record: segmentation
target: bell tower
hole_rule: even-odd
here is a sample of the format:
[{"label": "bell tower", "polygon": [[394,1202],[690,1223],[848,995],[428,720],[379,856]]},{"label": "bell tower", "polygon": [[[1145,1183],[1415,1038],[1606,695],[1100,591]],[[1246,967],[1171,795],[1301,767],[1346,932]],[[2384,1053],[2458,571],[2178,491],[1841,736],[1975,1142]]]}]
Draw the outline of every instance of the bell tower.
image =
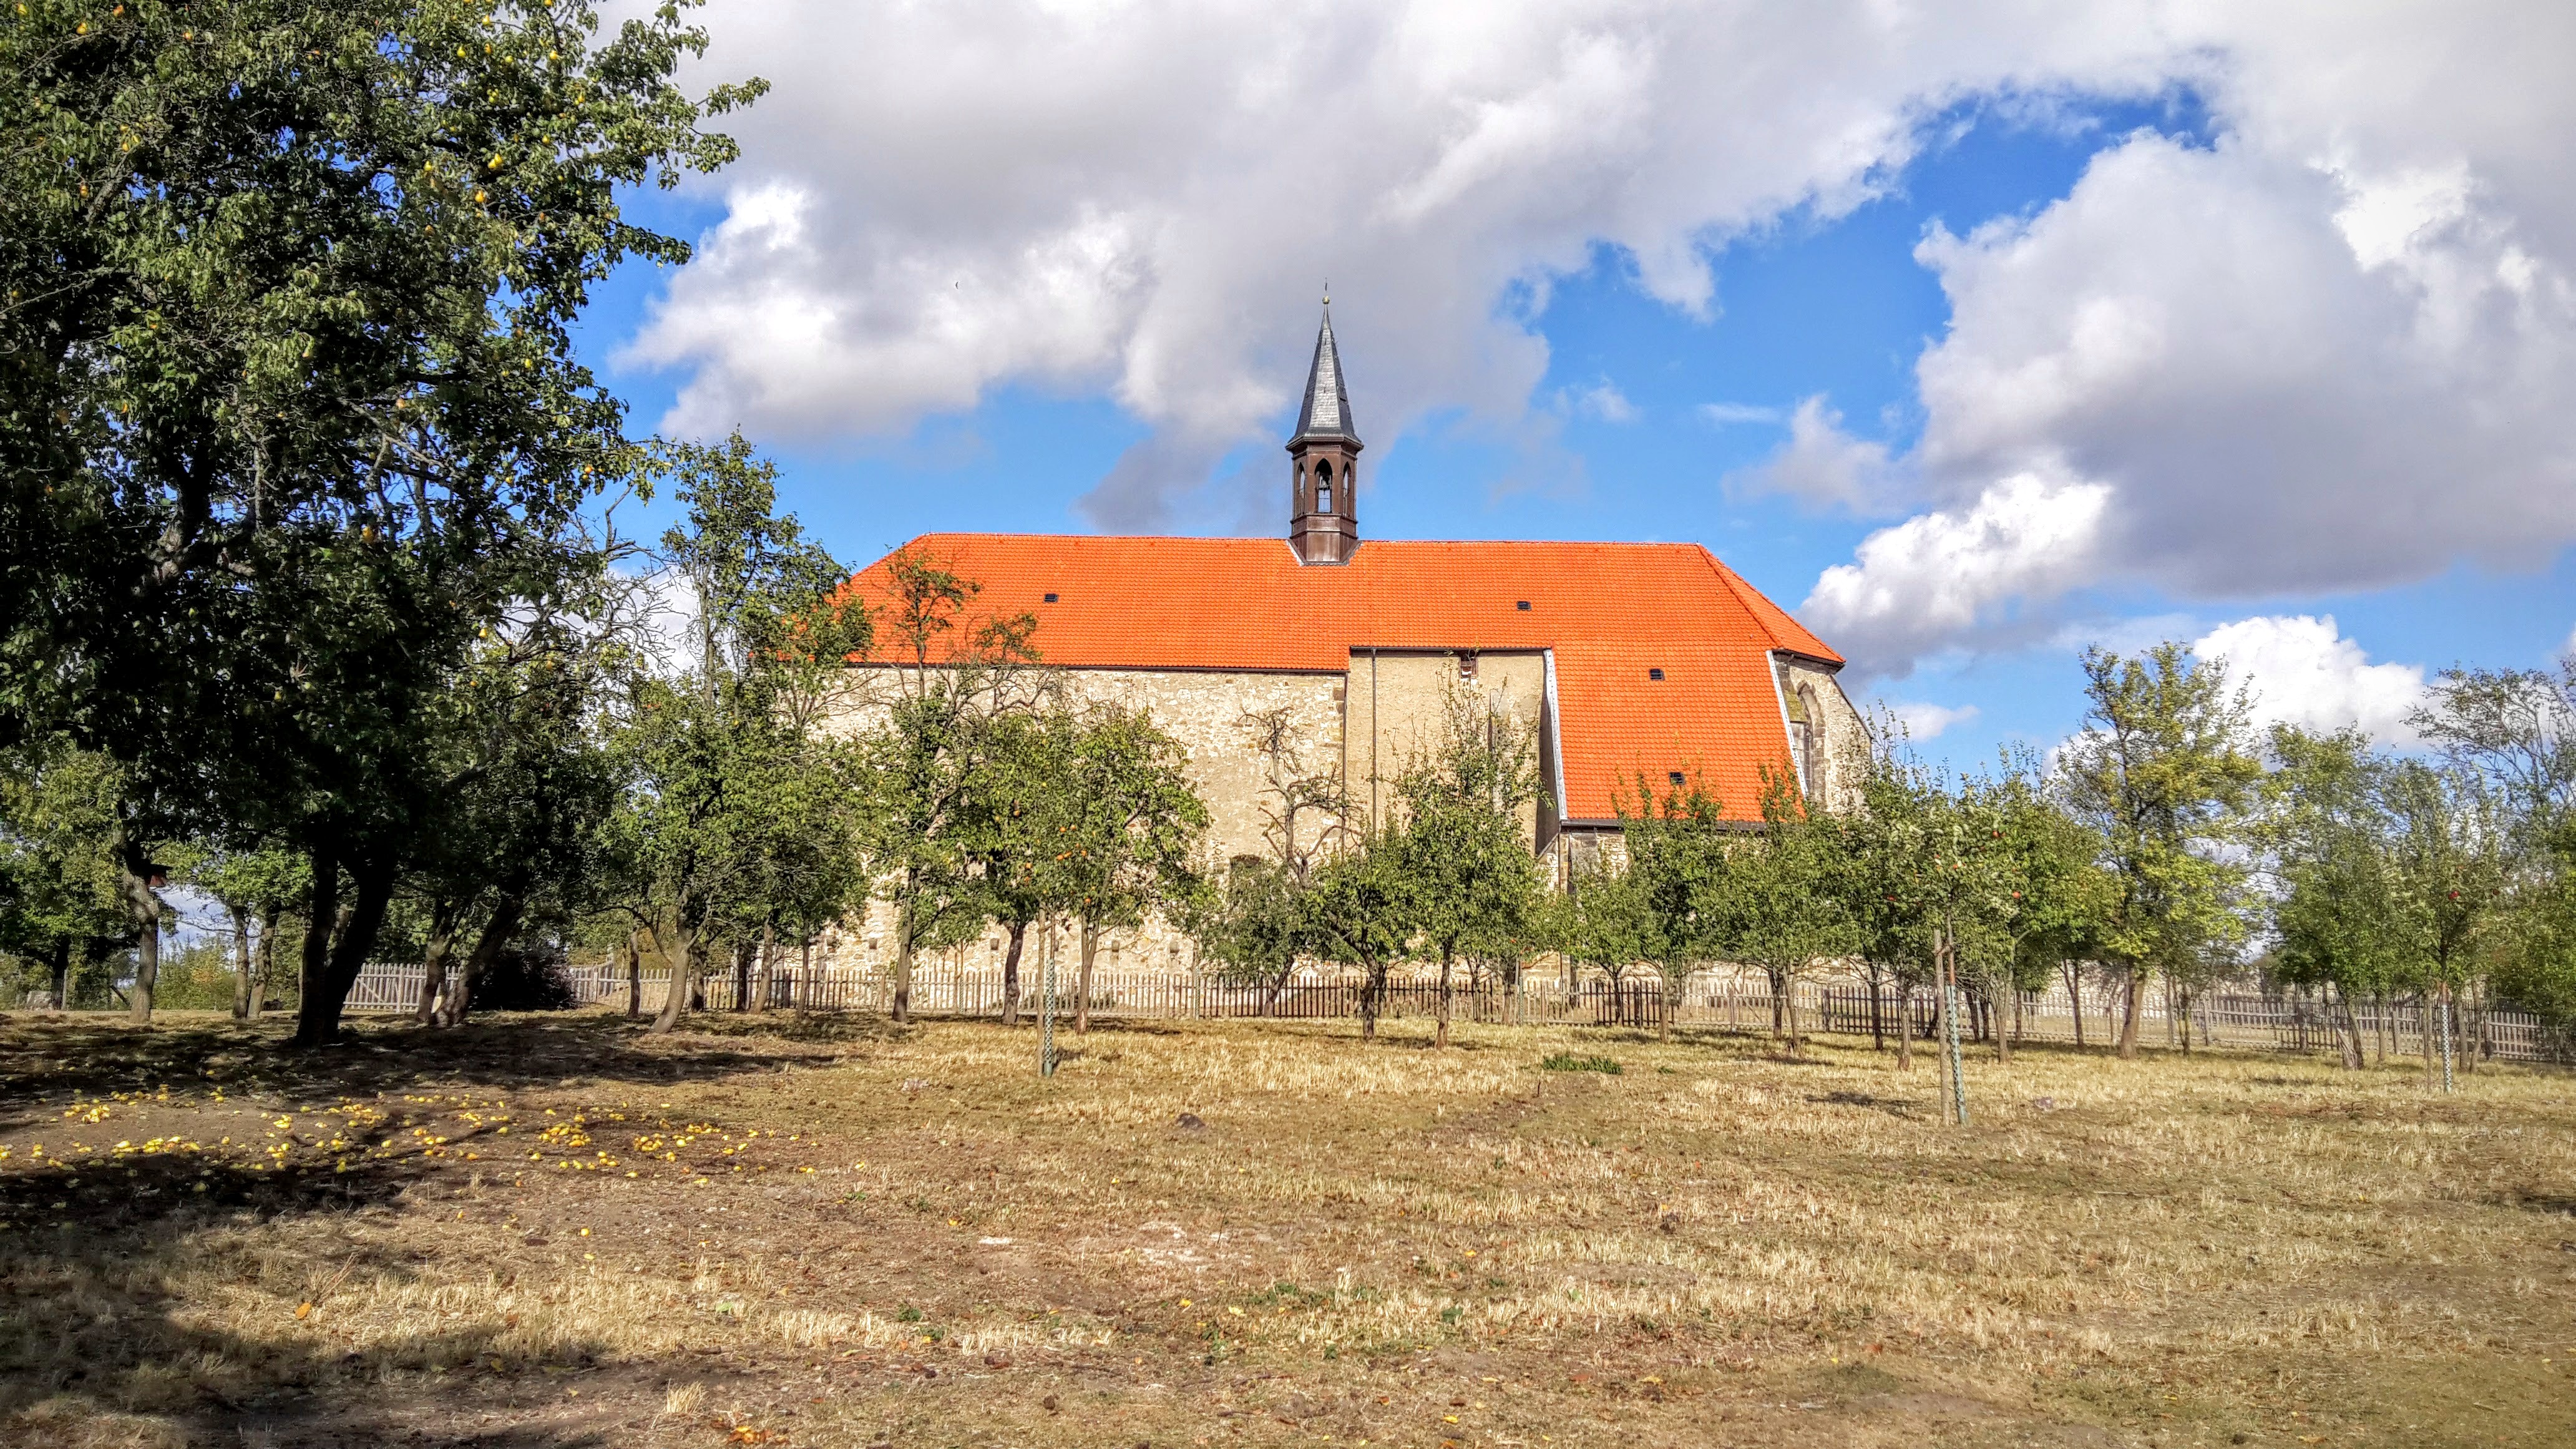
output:
[{"label": "bell tower", "polygon": [[1356,459],[1363,446],[1355,431],[1330,321],[1328,297],[1296,431],[1286,445],[1292,464],[1291,546],[1302,564],[1336,564],[1348,562],[1356,548]]}]

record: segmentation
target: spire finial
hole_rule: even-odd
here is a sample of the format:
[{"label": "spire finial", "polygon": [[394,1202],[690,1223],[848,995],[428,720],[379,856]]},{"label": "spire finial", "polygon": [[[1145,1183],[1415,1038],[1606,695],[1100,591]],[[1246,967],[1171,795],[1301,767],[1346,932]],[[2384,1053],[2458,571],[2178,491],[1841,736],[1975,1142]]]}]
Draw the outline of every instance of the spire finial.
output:
[{"label": "spire finial", "polygon": [[1329,307],[1330,301],[1330,295],[1329,280],[1324,282],[1322,301],[1324,306]]}]

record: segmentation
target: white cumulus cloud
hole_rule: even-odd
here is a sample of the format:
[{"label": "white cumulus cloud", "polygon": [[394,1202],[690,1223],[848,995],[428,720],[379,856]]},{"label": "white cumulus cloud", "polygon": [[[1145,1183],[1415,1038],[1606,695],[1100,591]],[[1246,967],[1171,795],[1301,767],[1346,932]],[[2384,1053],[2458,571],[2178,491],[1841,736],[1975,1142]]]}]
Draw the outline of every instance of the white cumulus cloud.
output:
[{"label": "white cumulus cloud", "polygon": [[1801,608],[1804,618],[1866,667],[1887,659],[1907,659],[1976,635],[2014,632],[2017,600],[2060,594],[2096,570],[2111,490],[2104,484],[2024,472],[1999,482],[1962,507],[1926,513],[1870,534],[1858,547],[1854,563],[1827,568]]},{"label": "white cumulus cloud", "polygon": [[2379,742],[2403,746],[2419,742],[2405,719],[2424,699],[2426,676],[2421,666],[2371,662],[2360,645],[2340,634],[2333,616],[2255,616],[2218,626],[2194,642],[2193,651],[2205,659],[2224,660],[2232,677],[2247,688],[2258,724],[2283,723],[2318,732],[2357,726]]},{"label": "white cumulus cloud", "polygon": [[1873,194],[1918,148],[1924,115],[1958,98],[2034,85],[2146,95],[2165,83],[2177,55],[2146,0],[2086,8],[1997,0],[1931,15],[1873,0],[1529,0],[1481,5],[1317,0],[968,0],[946,5],[849,5],[830,0],[717,0],[700,13],[713,38],[702,75],[767,77],[773,92],[723,123],[744,151],[719,182],[727,215],[658,303],[630,354],[683,375],[668,428],[815,437],[884,433],[1014,384],[1105,392],[1154,430],[1086,504],[1104,526],[1161,528],[1231,513],[1204,492],[1218,456],[1283,416],[1304,376],[1318,289],[1329,279],[1364,436],[1381,443],[1428,409],[1455,410],[1507,434],[1523,427],[1549,358],[1532,325],[1552,282],[1614,248],[1645,293],[1702,317],[1719,308],[1710,247],[1805,206],[1829,217]]},{"label": "white cumulus cloud", "polygon": [[1904,729],[1908,738],[1917,741],[1927,741],[1937,738],[1953,726],[1973,722],[1982,712],[1974,705],[1952,707],[1926,702],[1896,702],[1885,707]]},{"label": "white cumulus cloud", "polygon": [[1864,513],[1882,511],[1902,485],[1902,475],[1885,444],[1855,437],[1844,430],[1842,417],[1819,394],[1802,400],[1788,418],[1790,437],[1765,461],[1727,479],[1728,491],[1741,495],[1782,494],[1810,507]]},{"label": "white cumulus cloud", "polygon": [[[1103,526],[1161,529],[1234,517],[1216,460],[1284,415],[1304,374],[1318,290],[1329,277],[1364,434],[1379,444],[1431,409],[1524,435],[1549,355],[1534,328],[1552,284],[1611,249],[1646,294],[1697,317],[1721,309],[1712,248],[1804,208],[1828,218],[1891,185],[1937,118],[1968,102],[2037,118],[2187,88],[2207,107],[2211,144],[2127,136],[2098,155],[2069,195],[2028,215],[1922,243],[1953,317],[1920,361],[1921,439],[1905,457],[1873,455],[1815,400],[1770,477],[1808,499],[1916,512],[1815,587],[1862,670],[1891,673],[2094,583],[2159,586],[2188,601],[2389,585],[2470,560],[2523,567],[2576,542],[2576,204],[2564,138],[2576,134],[2576,7],[2487,0],[2442,5],[1976,0],[1930,9],[1875,0],[1384,0],[965,0],[939,6],[716,0],[704,77],[767,76],[772,95],[725,123],[745,152],[717,184],[727,213],[633,339],[631,357],[681,375],[669,428],[825,437],[894,432],[1012,385],[1107,394],[1151,430],[1085,502]],[[2081,569],[2033,543],[2083,544]]]},{"label": "white cumulus cloud", "polygon": [[1592,386],[1571,391],[1565,400],[1574,413],[1598,421],[1619,424],[1636,422],[1643,414],[1612,381],[1604,379]]}]

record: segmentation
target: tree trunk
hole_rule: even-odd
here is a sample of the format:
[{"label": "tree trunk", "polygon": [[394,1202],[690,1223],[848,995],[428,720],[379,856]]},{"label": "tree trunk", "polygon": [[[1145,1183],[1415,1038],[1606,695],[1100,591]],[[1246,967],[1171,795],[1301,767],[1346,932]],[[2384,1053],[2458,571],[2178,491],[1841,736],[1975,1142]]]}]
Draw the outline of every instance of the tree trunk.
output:
[{"label": "tree trunk", "polygon": [[1361,1005],[1364,1041],[1373,1041],[1376,1036],[1382,995],[1386,980],[1386,967],[1374,964],[1368,970],[1363,983]]},{"label": "tree trunk", "polygon": [[756,987],[754,1010],[766,1011],[770,1005],[777,962],[774,922],[765,922],[760,939],[755,973]]},{"label": "tree trunk", "polygon": [[2081,1001],[2080,984],[2081,976],[2080,969],[2075,962],[2069,961],[2061,964],[2061,970],[2069,989],[2075,1045],[2081,1050],[2085,1046],[2084,1029],[2084,1014]]},{"label": "tree trunk", "polygon": [[311,883],[306,929],[299,965],[298,1029],[293,1040],[299,1046],[327,1045],[336,1031],[336,1014],[326,1018],[320,1015],[328,981],[330,941],[339,912],[339,859],[334,845],[317,843],[310,852]]},{"label": "tree trunk", "polygon": [[1014,921],[1010,926],[1003,967],[1001,1017],[1005,1028],[1016,1027],[1019,1017],[1019,981],[1027,921]]},{"label": "tree trunk", "polygon": [[2358,1071],[2364,1068],[2363,1044],[2359,1025],[2354,1015],[2349,994],[2340,987],[2329,981],[2329,989],[2333,990],[2338,1011],[2338,1042],[2344,1067]]},{"label": "tree trunk", "polygon": [[[1998,1065],[2009,1065],[2011,1049],[2011,1032],[2007,1030],[2000,1005],[1990,990],[1988,1009]],[[2017,1023],[2019,1000],[2018,992],[2008,980],[2003,988],[2012,992]]]},{"label": "tree trunk", "polygon": [[897,947],[890,1015],[896,1025],[908,1024],[910,1017],[911,982],[914,950],[914,929],[911,904],[907,902],[899,907],[896,921]]},{"label": "tree trunk", "polygon": [[248,1019],[256,1022],[264,1013],[265,991],[275,969],[275,942],[280,910],[273,902],[263,909],[258,927],[256,952],[257,970],[250,984]]},{"label": "tree trunk", "polygon": [[1916,1033],[1914,1027],[1914,999],[1911,983],[1900,983],[1900,995],[1898,1016],[1895,1033],[1897,1046],[1897,1067],[1902,1072],[1910,1072],[1912,1064],[1912,1048]]},{"label": "tree trunk", "polygon": [[2476,986],[2472,985],[2468,993],[2469,1001],[2465,1007],[2460,1001],[2461,993],[2450,993],[2450,1012],[2453,1031],[2454,1061],[2461,1074],[2473,1073],[2483,1047],[2484,1025]]},{"label": "tree trunk", "polygon": [[2419,995],[2419,1042],[2423,1063],[2425,1082],[2428,1090],[2434,1086],[2436,1079],[2436,1031],[2432,988],[2428,985]]},{"label": "tree trunk", "polygon": [[675,1030],[687,1009],[703,957],[703,927],[691,927],[684,918],[675,922],[681,948],[677,957],[671,960],[671,973],[665,999],[648,1030],[651,1034],[663,1034]]},{"label": "tree trunk", "polygon": [[1800,1026],[1795,991],[1798,977],[1793,974],[1785,977],[1775,994],[1785,1021],[1787,1052],[1791,1059],[1801,1058]]},{"label": "tree trunk", "polygon": [[2147,975],[2136,963],[2131,963],[2128,972],[2116,1055],[2123,1060],[2134,1060],[2138,1054],[2138,1038]]},{"label": "tree trunk", "polygon": [[440,1015],[447,1026],[461,1025],[471,1009],[473,998],[502,950],[506,949],[517,933],[525,910],[524,884],[514,883],[497,898],[493,914],[446,993],[446,1005]]},{"label": "tree trunk", "polygon": [[1075,1004],[1075,1030],[1077,1035],[1088,1035],[1092,984],[1095,958],[1100,930],[1096,923],[1086,920],[1081,927],[1080,952],[1077,976],[1077,1000]]},{"label": "tree trunk", "polygon": [[[390,862],[376,856],[354,861],[351,871],[355,892],[351,906],[339,922],[326,951],[306,950],[308,994],[299,1004],[299,1022],[295,1043],[311,1048],[337,1041],[345,1000],[377,939],[391,899],[395,872]],[[316,861],[316,880],[318,888],[321,862]]]},{"label": "tree trunk", "polygon": [[124,824],[120,822],[118,832],[121,895],[136,936],[136,976],[129,1003],[133,1021],[145,1025],[151,1021],[159,960],[159,941],[162,905],[151,880],[152,867],[146,843],[126,838]]},{"label": "tree trunk", "polygon": [[1451,983],[1452,959],[1450,950],[1444,945],[1441,957],[1434,1049],[1445,1048],[1449,1042],[1452,1005],[1452,990]]},{"label": "tree trunk", "polygon": [[437,1021],[437,1003],[446,978],[448,961],[452,952],[460,911],[456,903],[441,899],[433,903],[430,931],[424,950],[424,976],[415,1015],[417,1024],[430,1025]]},{"label": "tree trunk", "polygon": [[251,1005],[256,979],[256,964],[254,960],[250,923],[247,913],[238,906],[228,906],[227,910],[232,924],[235,947],[236,980],[231,1014],[237,1020],[248,1020],[251,1016]]},{"label": "tree trunk", "polygon": [[1771,992],[1771,1023],[1773,1036],[1777,1039],[1784,1033],[1784,1005],[1781,973],[1766,967],[1766,978]]},{"label": "tree trunk", "polygon": [[626,965],[627,993],[626,1018],[631,1021],[641,1019],[641,951],[640,932],[630,931],[624,942],[624,953]]},{"label": "tree trunk", "polygon": [[1883,1052],[1885,1048],[1885,1038],[1882,996],[1883,984],[1881,972],[1873,965],[1868,974],[1868,987],[1870,995],[1870,1019],[1874,1052]]},{"label": "tree trunk", "polygon": [[53,1011],[68,1011],[68,986],[70,970],[71,942],[66,938],[57,941],[51,961]]},{"label": "tree trunk", "polygon": [[1679,1000],[1684,990],[1685,976],[1677,976],[1668,969],[1662,973],[1662,990],[1660,994],[1661,1018],[1659,1025],[1659,1040],[1670,1042],[1673,1020]]}]

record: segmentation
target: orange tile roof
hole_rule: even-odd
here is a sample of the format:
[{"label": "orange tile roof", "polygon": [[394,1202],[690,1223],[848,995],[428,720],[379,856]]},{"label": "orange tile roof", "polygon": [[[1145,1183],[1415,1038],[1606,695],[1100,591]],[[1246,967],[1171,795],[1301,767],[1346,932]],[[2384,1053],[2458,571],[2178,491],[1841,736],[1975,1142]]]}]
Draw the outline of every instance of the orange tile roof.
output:
[{"label": "orange tile roof", "polygon": [[[1843,659],[1697,544],[1366,541],[1347,564],[1302,566],[1283,539],[929,534],[910,543],[983,587],[974,610],[1003,616],[1027,610],[1040,620],[1033,643],[1046,662],[1064,667],[1342,672],[1366,649],[1554,650],[1566,811],[1571,820],[1608,820],[1641,772],[1660,789],[1672,770],[1700,775],[1734,818],[1758,814],[1760,767],[1788,768],[1788,749],[1768,654],[1781,649],[1838,668]],[[852,580],[860,595],[882,604],[888,579],[882,559]]]}]

